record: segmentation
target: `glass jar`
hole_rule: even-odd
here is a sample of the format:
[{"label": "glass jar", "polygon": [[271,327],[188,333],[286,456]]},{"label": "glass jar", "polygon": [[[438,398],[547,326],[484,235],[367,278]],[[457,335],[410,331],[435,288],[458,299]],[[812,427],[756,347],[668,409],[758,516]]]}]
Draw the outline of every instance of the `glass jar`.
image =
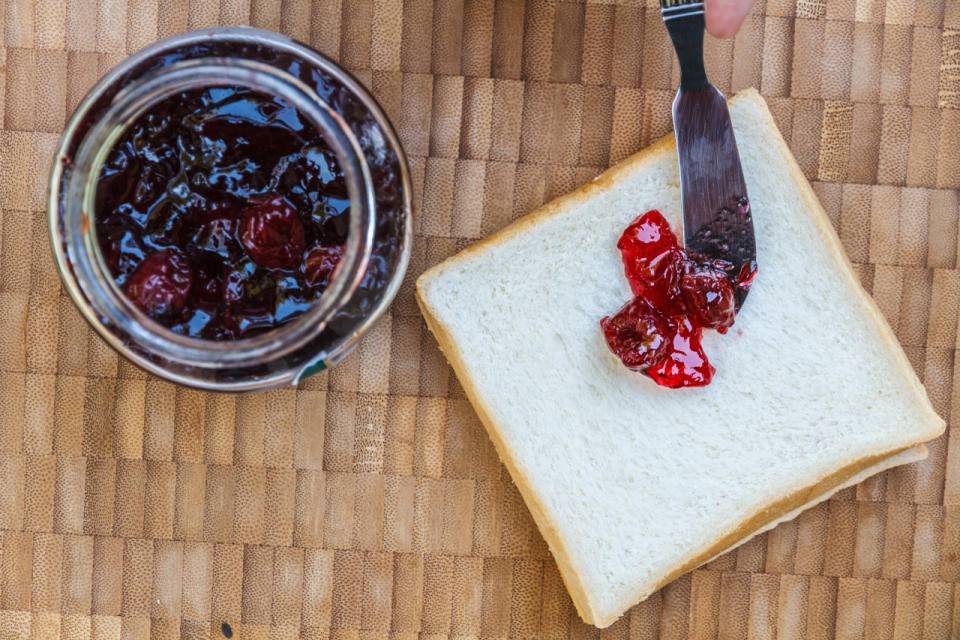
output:
[{"label": "glass jar", "polygon": [[[65,287],[85,319],[112,347],[142,368],[177,383],[208,390],[227,391],[256,390],[297,383],[304,377],[333,365],[350,352],[361,335],[381,316],[397,292],[408,263],[412,239],[410,184],[407,164],[395,132],[378,104],[356,79],[321,54],[278,33],[245,27],[228,27],[181,34],[159,42],[131,56],[106,75],[79,104],[62,137],[51,172],[48,209],[52,247]],[[137,308],[114,282],[98,243],[94,202],[100,171],[116,141],[149,108],[179,91],[213,86],[239,86],[285,99],[316,126],[336,156],[345,179],[350,202],[347,239],[341,262],[318,301],[300,317],[259,335],[231,341],[203,340],[174,333]]]}]

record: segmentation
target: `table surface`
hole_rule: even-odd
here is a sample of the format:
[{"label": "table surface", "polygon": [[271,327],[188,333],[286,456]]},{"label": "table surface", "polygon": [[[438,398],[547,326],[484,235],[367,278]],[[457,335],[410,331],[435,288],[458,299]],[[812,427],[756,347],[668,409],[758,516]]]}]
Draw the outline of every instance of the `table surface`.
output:
[{"label": "table surface", "polygon": [[[0,0],[0,622],[0,638],[143,638],[219,638],[227,622],[235,637],[351,640],[471,638],[943,638],[960,633],[960,440],[949,432],[931,445],[928,461],[878,476],[677,581],[602,632],[579,622],[542,538],[416,309],[411,282],[424,269],[670,132],[669,105],[679,76],[655,2],[639,0]],[[244,396],[213,395],[174,387],[122,361],[89,330],[63,292],[50,257],[43,209],[47,166],[66,117],[98,77],[129,53],[165,35],[220,23],[248,23],[285,32],[338,59],[374,91],[397,126],[412,164],[417,232],[409,276],[391,311],[344,363],[298,388]],[[725,91],[758,86],[838,231],[864,285],[877,299],[939,411],[947,420],[960,399],[955,362],[960,291],[958,232],[960,173],[960,2],[953,0],[760,0],[735,40],[706,42],[709,75]]]}]

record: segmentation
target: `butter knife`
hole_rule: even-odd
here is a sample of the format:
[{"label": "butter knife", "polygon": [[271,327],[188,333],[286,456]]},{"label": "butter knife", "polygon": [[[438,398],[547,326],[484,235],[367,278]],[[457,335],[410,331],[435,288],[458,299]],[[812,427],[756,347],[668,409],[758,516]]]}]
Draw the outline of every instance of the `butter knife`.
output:
[{"label": "butter knife", "polygon": [[705,21],[703,3],[690,0],[661,0],[661,13],[680,63],[681,81],[672,109],[680,172],[684,244],[689,254],[713,261],[726,272],[734,286],[737,310],[743,304],[757,269],[755,238],[751,210],[737,146],[725,98],[721,92],[708,81],[704,65],[703,50]]}]

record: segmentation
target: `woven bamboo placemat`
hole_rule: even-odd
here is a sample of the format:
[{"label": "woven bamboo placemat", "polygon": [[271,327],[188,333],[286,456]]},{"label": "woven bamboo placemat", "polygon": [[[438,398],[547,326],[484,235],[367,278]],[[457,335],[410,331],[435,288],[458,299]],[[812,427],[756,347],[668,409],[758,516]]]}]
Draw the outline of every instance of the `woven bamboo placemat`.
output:
[{"label": "woven bamboo placemat", "polygon": [[[229,629],[235,637],[399,640],[457,638],[946,638],[960,631],[960,440],[947,435],[932,444],[930,460],[876,477],[677,581],[602,632],[581,623],[574,612],[546,547],[417,310],[411,283],[421,271],[670,131],[669,106],[678,77],[657,7],[649,0],[0,0],[0,638],[219,638]],[[392,310],[346,362],[294,389],[234,397],[193,392],[148,376],[118,357],[91,333],[62,291],[48,248],[43,198],[48,164],[64,120],[96,79],[127,54],[165,35],[219,23],[247,23],[288,33],[337,59],[371,88],[391,116],[410,155],[417,201],[416,238],[410,275]],[[760,0],[735,40],[707,42],[709,76],[726,92],[757,85],[835,224],[865,286],[874,294],[942,415],[949,418],[960,398],[956,357],[960,285],[958,230],[960,174],[960,1],[944,0]]]}]

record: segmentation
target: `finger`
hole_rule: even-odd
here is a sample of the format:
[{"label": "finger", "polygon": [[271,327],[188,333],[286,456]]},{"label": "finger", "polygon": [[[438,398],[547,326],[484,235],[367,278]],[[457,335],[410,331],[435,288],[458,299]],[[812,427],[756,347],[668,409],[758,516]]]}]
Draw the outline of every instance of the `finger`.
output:
[{"label": "finger", "polygon": [[734,36],[752,7],[754,0],[705,0],[705,12],[706,30],[713,36],[719,38],[726,38]]}]

